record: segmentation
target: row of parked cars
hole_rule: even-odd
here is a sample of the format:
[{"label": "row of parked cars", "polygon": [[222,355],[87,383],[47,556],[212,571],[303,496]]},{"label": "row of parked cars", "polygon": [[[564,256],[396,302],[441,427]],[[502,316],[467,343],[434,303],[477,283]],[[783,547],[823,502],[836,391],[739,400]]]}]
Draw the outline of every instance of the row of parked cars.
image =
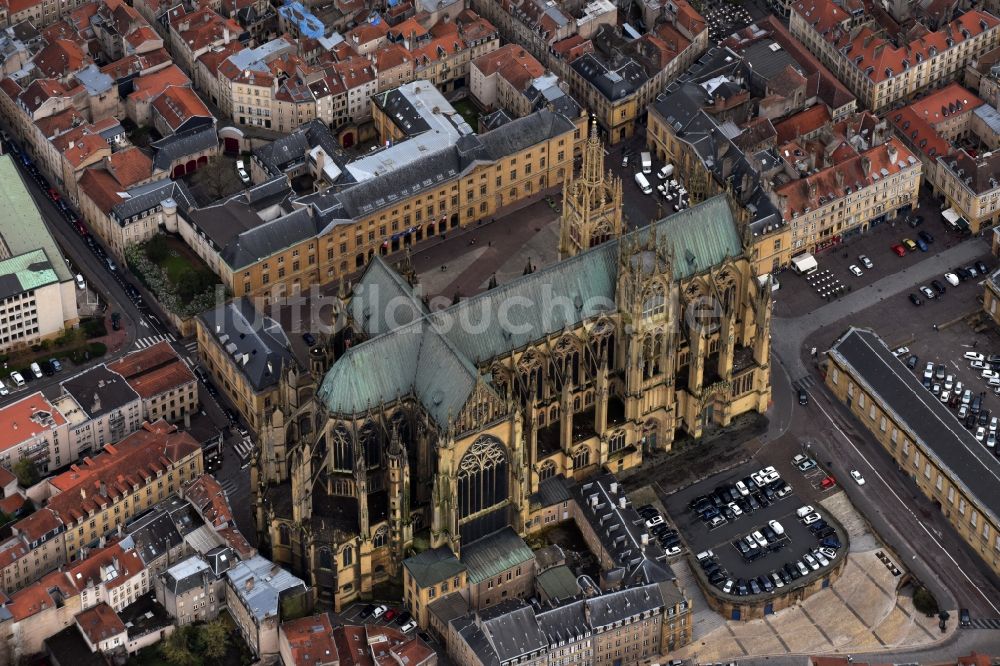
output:
[{"label": "row of parked cars", "polygon": [[[988,270],[986,265],[982,261],[978,261],[973,265],[957,268],[951,272],[945,273],[943,277],[944,281],[953,287],[957,287],[961,282],[976,278],[980,276],[985,276]],[[934,279],[927,285],[918,286],[918,293],[909,293],[909,301],[916,306],[922,305],[925,300],[933,300],[943,295],[947,288],[941,281]]]},{"label": "row of parked cars", "polygon": [[[12,371],[9,376],[9,382],[16,388],[22,387],[33,378],[40,379],[44,376],[52,376],[57,373],[62,371],[63,367],[60,360],[54,358],[40,362],[32,362],[29,367],[29,373],[23,374],[19,371]],[[0,379],[0,396],[4,396],[8,395],[10,391],[7,385]]]},{"label": "row of parked cars", "polygon": [[647,504],[637,508],[637,512],[645,521],[645,526],[658,542],[668,556],[672,557],[681,553],[681,543],[678,530],[667,522],[659,511],[651,505]]},{"label": "row of parked cars", "polygon": [[399,626],[403,632],[408,632],[413,630],[417,627],[417,623],[408,611],[399,611],[384,604],[369,604],[363,608],[360,614],[360,618],[365,620],[370,619],[375,620],[384,619],[386,622],[393,621]]},{"label": "row of parked cars", "polygon": [[[1000,420],[984,407],[983,402],[984,393],[977,393],[956,380],[953,374],[949,373],[944,365],[927,362],[923,371],[922,384],[944,404],[955,410],[957,418],[968,429],[974,432],[976,439],[992,451],[997,451],[998,428]],[[1000,395],[1000,355],[986,356],[976,352],[965,352],[964,359],[969,362],[971,369],[978,372],[995,394]],[[915,356],[911,356],[907,363],[912,368],[916,367]]]},{"label": "row of parked cars", "polygon": [[726,483],[716,487],[711,493],[694,498],[689,505],[689,509],[697,513],[699,517],[709,528],[713,529],[770,504],[790,494],[792,490],[791,486],[784,482],[773,466],[768,466],[734,483]]},{"label": "row of parked cars", "polygon": [[746,562],[751,562],[763,556],[769,552],[780,550],[788,541],[784,528],[778,520],[770,520],[768,524],[754,530],[742,537],[735,539],[732,544]]}]

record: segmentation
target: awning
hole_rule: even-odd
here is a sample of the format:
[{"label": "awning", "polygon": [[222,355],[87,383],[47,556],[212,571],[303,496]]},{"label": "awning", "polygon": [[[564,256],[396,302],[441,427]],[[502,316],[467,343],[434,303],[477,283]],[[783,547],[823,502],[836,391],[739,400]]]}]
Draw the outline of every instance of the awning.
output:
[{"label": "awning", "polygon": [[815,258],[811,253],[806,253],[790,258],[795,270],[801,273],[805,273],[813,271],[818,267],[818,263]]},{"label": "awning", "polygon": [[953,225],[957,226],[958,220],[961,216],[952,208],[943,211],[942,216],[946,221]]}]

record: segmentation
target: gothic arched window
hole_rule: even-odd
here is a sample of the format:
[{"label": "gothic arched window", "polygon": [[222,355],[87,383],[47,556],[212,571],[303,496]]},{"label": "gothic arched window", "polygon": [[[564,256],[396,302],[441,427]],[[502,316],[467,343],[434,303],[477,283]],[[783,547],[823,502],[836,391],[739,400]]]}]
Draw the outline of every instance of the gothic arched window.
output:
[{"label": "gothic arched window", "polygon": [[343,424],[337,426],[333,433],[333,465],[334,469],[342,471],[349,471],[353,470],[354,464],[353,444],[351,435]]},{"label": "gothic arched window", "polygon": [[458,477],[458,510],[460,522],[471,516],[476,516],[460,526],[463,542],[471,541],[506,525],[506,502],[508,498],[508,456],[504,446],[498,439],[488,436],[483,436],[475,441],[459,462]]},{"label": "gothic arched window", "polygon": [[388,542],[388,537],[389,531],[387,527],[383,525],[376,532],[373,538],[373,548],[379,548],[385,546]]},{"label": "gothic arched window", "polygon": [[625,448],[625,443],[626,439],[624,430],[619,430],[612,434],[609,441],[609,450],[612,454]]},{"label": "gothic arched window", "polygon": [[342,565],[345,567],[351,566],[353,563],[353,546],[348,546],[343,549],[342,554]]},{"label": "gothic arched window", "polygon": [[556,472],[556,467],[552,460],[547,460],[539,467],[539,478],[541,482],[554,476]]},{"label": "gothic arched window", "polygon": [[376,425],[372,422],[368,420],[363,427],[359,436],[359,443],[364,452],[366,465],[370,468],[376,467],[381,463],[381,439]]},{"label": "gothic arched window", "polygon": [[587,466],[590,464],[590,449],[584,446],[577,449],[573,454],[574,468],[578,470]]},{"label": "gothic arched window", "polygon": [[644,296],[642,311],[643,318],[647,318],[665,313],[665,297],[662,285],[656,283],[647,290]]}]

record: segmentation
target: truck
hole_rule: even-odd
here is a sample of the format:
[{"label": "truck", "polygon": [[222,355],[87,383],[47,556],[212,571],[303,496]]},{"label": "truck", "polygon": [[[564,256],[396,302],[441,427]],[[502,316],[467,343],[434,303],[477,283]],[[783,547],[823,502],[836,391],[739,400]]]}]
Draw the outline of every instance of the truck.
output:
[{"label": "truck", "polygon": [[637,172],[635,175],[635,181],[638,186],[643,193],[647,195],[652,194],[652,188],[650,184],[643,173]]},{"label": "truck", "polygon": [[666,164],[658,171],[657,175],[660,180],[665,180],[671,176],[672,176],[674,172],[674,168],[672,164]]},{"label": "truck", "polygon": [[642,172],[645,174],[650,174],[652,164],[651,160],[651,156],[649,152],[642,152],[640,156],[641,158]]}]

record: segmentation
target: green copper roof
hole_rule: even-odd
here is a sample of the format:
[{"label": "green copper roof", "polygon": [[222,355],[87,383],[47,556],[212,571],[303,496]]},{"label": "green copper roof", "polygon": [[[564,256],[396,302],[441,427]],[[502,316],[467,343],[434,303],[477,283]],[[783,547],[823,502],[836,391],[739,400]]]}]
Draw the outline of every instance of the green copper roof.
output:
[{"label": "green copper roof", "polygon": [[[414,394],[438,423],[445,425],[465,404],[478,378],[476,364],[504,355],[603,312],[614,311],[619,260],[619,240],[614,240],[571,258],[469,298],[442,311],[424,315],[422,305],[407,292],[406,283],[389,275],[390,269],[376,256],[358,286],[348,308],[358,323],[374,337],[349,349],[329,370],[317,394],[333,414],[357,414]],[[673,253],[673,279],[682,280],[742,254],[742,243],[725,197],[721,195],[630,234],[631,239],[645,240],[654,226],[658,239],[665,239]],[[390,318],[377,311],[390,306],[390,300],[396,303],[393,315],[400,326],[392,330]],[[498,325],[498,313],[505,313],[507,326]]]},{"label": "green copper roof", "polygon": [[63,256],[46,226],[36,205],[27,189],[15,164],[9,154],[0,156],[0,235],[8,248],[11,256],[21,255],[39,249],[43,249],[60,282],[74,280],[66,265]]},{"label": "green copper roof", "polygon": [[512,528],[508,526],[462,547],[460,559],[468,568],[468,582],[474,584],[496,576],[509,569],[533,560],[534,554],[524,541]]},{"label": "green copper roof", "polygon": [[39,249],[0,261],[0,298],[5,298],[20,293],[58,282],[58,278],[43,250]]},{"label": "green copper roof", "polygon": [[419,587],[427,587],[448,580],[466,570],[466,566],[459,561],[447,546],[442,546],[437,548],[429,549],[404,560],[403,564]]}]

